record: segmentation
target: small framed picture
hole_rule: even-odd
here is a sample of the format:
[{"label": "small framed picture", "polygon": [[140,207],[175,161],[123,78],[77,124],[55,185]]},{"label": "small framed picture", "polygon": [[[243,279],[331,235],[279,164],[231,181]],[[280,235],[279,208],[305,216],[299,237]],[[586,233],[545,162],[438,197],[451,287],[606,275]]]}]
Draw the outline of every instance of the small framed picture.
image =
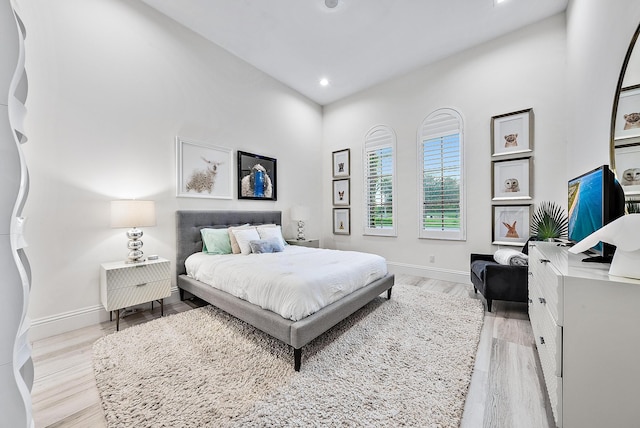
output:
[{"label": "small framed picture", "polygon": [[276,159],[241,151],[237,151],[237,158],[238,199],[267,200],[277,201],[277,163]]},{"label": "small framed picture", "polygon": [[333,205],[338,206],[350,206],[350,179],[338,179],[333,181]]},{"label": "small framed picture", "polygon": [[512,160],[496,161],[492,162],[492,201],[521,200],[528,200],[532,199],[532,177],[531,158],[521,158]]},{"label": "small framed picture", "polygon": [[492,222],[493,245],[500,245],[523,246],[529,237],[530,223],[530,205],[493,205]]},{"label": "small framed picture", "polygon": [[636,195],[640,195],[640,145],[633,145],[635,146],[615,147],[615,164],[616,174],[626,196]]},{"label": "small framed picture", "polygon": [[190,140],[180,137],[176,137],[176,174],[177,178],[176,189],[176,197],[182,197],[224,199],[232,199],[233,175],[233,153],[231,149],[216,146]]},{"label": "small framed picture", "polygon": [[333,208],[333,233],[337,235],[350,235],[350,208]]},{"label": "small framed picture", "polygon": [[342,150],[332,152],[333,178],[350,177],[350,149],[344,149]]},{"label": "small framed picture", "polygon": [[640,138],[640,85],[636,85],[631,87],[622,89],[619,96],[616,114],[614,136],[616,146],[623,144],[629,144],[637,142]]},{"label": "small framed picture", "polygon": [[492,156],[497,157],[512,154],[530,153],[533,149],[533,134],[534,128],[533,109],[528,109],[491,117],[491,124]]}]

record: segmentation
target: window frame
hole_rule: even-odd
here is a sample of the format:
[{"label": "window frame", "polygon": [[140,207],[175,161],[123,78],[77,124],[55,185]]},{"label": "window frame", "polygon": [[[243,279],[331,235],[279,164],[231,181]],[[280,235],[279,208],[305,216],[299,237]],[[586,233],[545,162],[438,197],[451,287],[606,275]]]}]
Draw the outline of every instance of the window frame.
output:
[{"label": "window frame", "polygon": [[[396,188],[397,176],[396,172],[397,154],[397,139],[395,131],[390,126],[384,125],[376,125],[369,130],[365,135],[363,147],[363,198],[364,212],[363,235],[397,237],[397,205]],[[368,155],[372,151],[380,149],[390,147],[392,152],[391,195],[392,200],[391,204],[392,214],[391,216],[392,222],[392,227],[369,227],[369,180]]]},{"label": "window frame", "polygon": [[[418,237],[421,239],[432,239],[466,241],[466,196],[464,150],[464,120],[462,114],[457,110],[453,108],[439,108],[430,113],[422,122],[417,132],[417,169],[418,199]],[[428,128],[434,128],[433,122],[446,116],[450,116],[449,120],[457,120],[457,126],[455,129],[459,137],[459,160],[460,164],[459,187],[460,196],[459,209],[460,225],[458,229],[443,230],[431,229],[424,228],[424,211],[425,200],[424,177],[424,142],[436,138],[441,138],[452,134],[453,128],[448,128],[438,133]]]}]

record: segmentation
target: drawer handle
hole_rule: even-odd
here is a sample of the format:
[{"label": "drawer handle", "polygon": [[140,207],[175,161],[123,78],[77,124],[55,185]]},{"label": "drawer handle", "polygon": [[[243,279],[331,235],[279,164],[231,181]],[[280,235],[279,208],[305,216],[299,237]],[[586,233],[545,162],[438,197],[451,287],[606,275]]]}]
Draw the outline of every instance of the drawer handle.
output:
[{"label": "drawer handle", "polygon": [[547,263],[551,261],[547,259],[540,259],[540,263]]},{"label": "drawer handle", "polygon": [[136,287],[140,287],[145,286],[149,283],[140,283],[142,284],[137,284]]},{"label": "drawer handle", "polygon": [[530,271],[528,273],[529,276],[533,277],[533,273],[534,272]]},{"label": "drawer handle", "polygon": [[539,301],[541,304],[546,304],[546,299],[541,297],[540,296]]},{"label": "drawer handle", "polygon": [[533,303],[532,299],[529,298],[528,301],[529,304]]},{"label": "drawer handle", "polygon": [[545,343],[544,337],[540,336],[540,344],[542,345],[546,344]]}]

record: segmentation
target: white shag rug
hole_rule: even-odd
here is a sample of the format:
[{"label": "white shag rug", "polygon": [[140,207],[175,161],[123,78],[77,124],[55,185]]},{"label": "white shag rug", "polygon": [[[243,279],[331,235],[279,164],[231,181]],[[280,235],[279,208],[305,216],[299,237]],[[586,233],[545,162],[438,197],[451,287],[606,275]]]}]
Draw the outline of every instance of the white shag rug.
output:
[{"label": "white shag rug", "polygon": [[459,427],[474,364],[484,313],[480,300],[429,292],[416,286],[395,284],[391,301],[380,297],[303,348],[301,372],[293,371],[293,348],[212,307],[203,307],[138,325],[99,339],[93,346],[95,375],[108,427],[249,427],[370,426]]}]

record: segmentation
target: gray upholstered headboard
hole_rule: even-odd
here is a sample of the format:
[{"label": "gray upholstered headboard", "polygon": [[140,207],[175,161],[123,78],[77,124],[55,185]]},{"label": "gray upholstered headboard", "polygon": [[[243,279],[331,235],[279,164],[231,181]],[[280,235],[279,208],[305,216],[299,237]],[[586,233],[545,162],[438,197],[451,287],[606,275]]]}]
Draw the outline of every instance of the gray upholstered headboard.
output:
[{"label": "gray upholstered headboard", "polygon": [[196,252],[202,251],[202,241],[200,231],[203,227],[220,228],[224,228],[232,226],[236,226],[248,223],[253,224],[276,224],[281,225],[281,211],[247,211],[225,210],[193,210],[189,211],[176,211],[176,276],[187,273],[184,264],[187,257]]}]

